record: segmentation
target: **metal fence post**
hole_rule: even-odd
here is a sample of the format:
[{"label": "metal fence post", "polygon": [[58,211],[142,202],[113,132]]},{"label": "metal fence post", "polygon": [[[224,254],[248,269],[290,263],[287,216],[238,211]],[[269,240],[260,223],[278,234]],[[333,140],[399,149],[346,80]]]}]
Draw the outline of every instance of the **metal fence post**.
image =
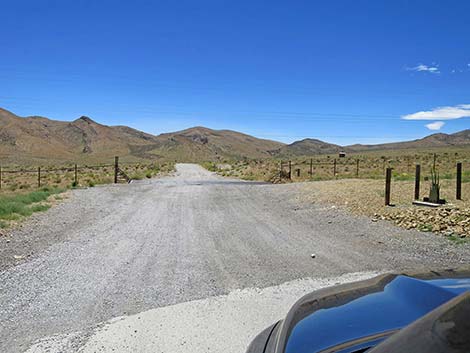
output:
[{"label": "metal fence post", "polygon": [[416,164],[415,179],[415,187],[414,198],[415,200],[419,200],[420,196],[420,173],[421,169],[419,164]]},{"label": "metal fence post", "polygon": [[360,177],[359,176],[359,159],[357,159],[356,162],[356,178]]},{"label": "metal fence post", "polygon": [[333,176],[336,177],[337,171],[337,161],[335,157],[334,161]]},{"label": "metal fence post", "polygon": [[2,168],[0,165],[0,190],[2,187]]},{"label": "metal fence post", "polygon": [[78,184],[78,171],[77,164],[75,164],[74,169],[74,182],[77,187]]},{"label": "metal fence post", "polygon": [[391,184],[392,169],[393,168],[387,168],[386,170],[386,174],[385,193],[385,205],[388,206],[390,205]]},{"label": "metal fence post", "polygon": [[41,169],[42,168],[38,167],[38,188],[42,187],[41,186]]},{"label": "metal fence post", "polygon": [[461,196],[462,172],[462,164],[460,161],[458,164],[457,162],[457,166],[456,185],[456,198],[457,200],[461,200]]},{"label": "metal fence post", "polygon": [[311,158],[310,161],[310,175],[312,178],[313,174],[313,158]]},{"label": "metal fence post", "polygon": [[289,159],[289,179],[291,179],[291,175],[292,169],[291,161]]}]

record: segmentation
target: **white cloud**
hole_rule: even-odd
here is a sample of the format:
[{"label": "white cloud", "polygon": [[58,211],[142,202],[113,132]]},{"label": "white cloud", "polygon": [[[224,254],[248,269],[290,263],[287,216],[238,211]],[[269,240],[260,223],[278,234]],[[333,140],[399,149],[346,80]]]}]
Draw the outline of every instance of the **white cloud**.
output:
[{"label": "white cloud", "polygon": [[440,130],[445,124],[445,122],[439,121],[437,121],[435,122],[424,125],[430,130]]},{"label": "white cloud", "polygon": [[450,120],[463,118],[470,117],[470,104],[462,104],[456,106],[438,107],[428,111],[422,111],[402,116],[401,118],[407,120]]},{"label": "white cloud", "polygon": [[424,64],[420,64],[414,67],[408,68],[407,69],[407,70],[412,71],[423,72],[427,72],[435,74],[439,74],[440,73],[438,65],[434,64],[435,65],[429,65],[429,66]]}]

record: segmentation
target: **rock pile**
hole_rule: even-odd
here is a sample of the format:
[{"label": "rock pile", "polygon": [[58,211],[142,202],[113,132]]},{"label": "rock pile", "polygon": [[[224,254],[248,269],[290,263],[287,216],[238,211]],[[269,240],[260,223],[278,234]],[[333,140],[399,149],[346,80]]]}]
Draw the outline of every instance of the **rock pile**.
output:
[{"label": "rock pile", "polygon": [[449,236],[470,237],[470,208],[462,209],[450,207],[428,208],[420,208],[414,207],[405,209],[387,210],[380,215],[374,217],[380,216],[380,218],[392,220],[398,225],[407,229],[417,229],[422,231],[439,232]]}]

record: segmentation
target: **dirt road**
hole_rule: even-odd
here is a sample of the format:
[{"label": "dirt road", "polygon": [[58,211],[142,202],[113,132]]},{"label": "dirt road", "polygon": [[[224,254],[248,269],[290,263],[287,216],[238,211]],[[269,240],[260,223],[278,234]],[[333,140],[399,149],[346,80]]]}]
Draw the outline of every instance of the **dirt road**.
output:
[{"label": "dirt road", "polygon": [[[129,185],[112,185],[74,191],[69,200],[41,215],[35,216],[12,235],[10,243],[0,239],[0,339],[0,352],[25,351],[40,339],[54,335],[70,334],[61,350],[76,351],[90,340],[103,351],[110,350],[109,342],[99,342],[99,324],[116,317],[127,316],[166,306],[223,295],[239,289],[274,286],[300,278],[329,278],[352,272],[377,271],[418,266],[446,267],[469,261],[470,248],[465,245],[456,245],[445,239],[427,234],[399,229],[390,224],[352,216],[329,206],[300,203],[298,199],[300,187],[293,185],[268,185],[220,178],[196,165],[180,164],[174,176],[136,182]],[[164,323],[148,328],[156,337],[167,329]],[[222,328],[198,333],[224,338]],[[138,349],[128,348],[128,351],[154,351],[155,346],[145,344]],[[295,295],[316,287],[307,280]],[[42,345],[36,345],[32,351],[47,351],[48,341]],[[284,313],[282,308],[275,316],[281,317]],[[130,330],[127,335],[135,337],[136,332]],[[254,326],[254,330],[266,323],[262,322]],[[14,255],[26,257],[22,260],[15,259]],[[178,339],[178,332],[173,331],[174,339]],[[120,339],[127,334],[120,330]],[[272,320],[272,312],[266,318]]]}]

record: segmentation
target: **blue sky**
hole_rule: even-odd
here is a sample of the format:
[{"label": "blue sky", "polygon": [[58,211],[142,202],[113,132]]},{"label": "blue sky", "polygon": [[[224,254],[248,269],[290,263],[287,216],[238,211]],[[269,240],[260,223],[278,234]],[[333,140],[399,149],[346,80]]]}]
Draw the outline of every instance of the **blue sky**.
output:
[{"label": "blue sky", "polygon": [[0,106],[22,116],[39,115],[61,120],[72,120],[84,114],[106,125],[127,125],[155,134],[200,125],[218,129],[232,129],[262,137],[289,142],[307,137],[317,138],[339,144],[388,142],[422,137],[436,131],[450,133],[470,127],[470,1],[260,1],[256,0],[132,1],[37,1],[11,0],[2,2],[0,17]]}]

